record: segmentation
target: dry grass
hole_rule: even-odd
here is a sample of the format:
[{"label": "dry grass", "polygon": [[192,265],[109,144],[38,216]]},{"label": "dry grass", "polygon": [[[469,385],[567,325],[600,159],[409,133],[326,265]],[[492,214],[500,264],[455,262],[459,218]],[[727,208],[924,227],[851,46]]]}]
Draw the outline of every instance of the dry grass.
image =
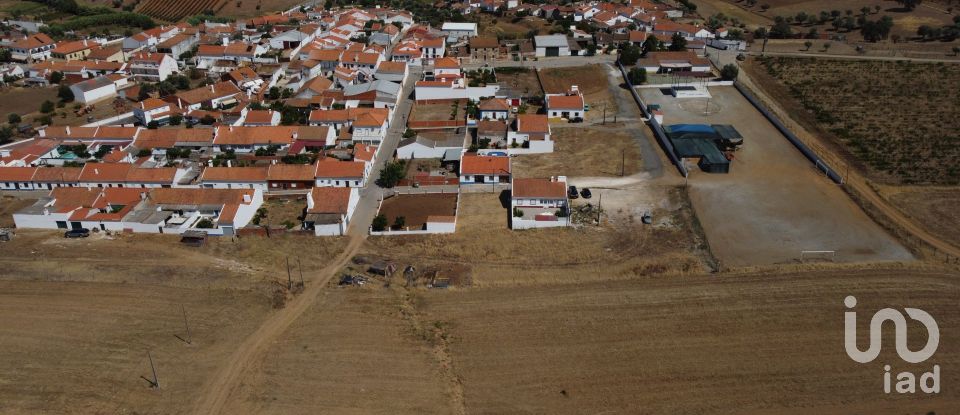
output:
[{"label": "dry grass", "polygon": [[[672,226],[642,227],[631,225],[620,227],[577,227],[513,231],[507,228],[508,211],[495,195],[483,193],[461,194],[457,233],[444,235],[418,235],[370,238],[367,243],[366,252],[391,258],[402,264],[414,264],[421,268],[428,266],[462,265],[471,268],[473,284],[481,286],[500,285],[519,285],[624,278],[648,274],[702,272],[706,267],[697,256],[702,254],[700,245],[692,239],[689,221],[683,211],[667,212],[675,217]],[[599,266],[604,268],[602,275],[596,272]]]},{"label": "dry grass", "polygon": [[914,187],[902,187],[894,190],[892,195],[888,197],[894,205],[914,219],[916,223],[923,225],[928,231],[956,245],[960,245],[960,212],[957,208],[960,204],[960,188],[936,188]]},{"label": "dry grass", "polygon": [[[759,66],[750,69],[756,80],[786,105],[806,108],[798,116],[803,124],[810,125],[841,146],[846,153],[860,164],[868,167],[873,178],[887,183],[960,184],[960,168],[954,162],[960,155],[960,146],[956,145],[960,128],[960,105],[953,92],[960,83],[960,66],[944,64],[817,59],[775,58],[766,60]],[[902,91],[910,91],[922,100],[904,100]]]},{"label": "dry grass", "polygon": [[[9,363],[0,378],[0,413],[186,413],[206,378],[219,366],[225,364],[238,339],[248,336],[269,311],[269,303],[263,294],[233,289],[189,289],[165,287],[149,284],[71,283],[34,281],[0,281],[0,310],[5,320],[0,326],[0,358]],[[152,390],[142,376],[153,379],[146,352],[152,353],[162,390]],[[192,337],[190,346],[174,336],[186,337],[180,306],[186,308]],[[153,270],[149,277],[163,278]],[[95,273],[97,268],[89,268],[88,272]]]},{"label": "dry grass", "polygon": [[15,213],[33,204],[37,200],[35,199],[22,198],[18,196],[4,195],[0,199],[0,228],[11,228],[15,226],[12,216]]},{"label": "dry grass", "polygon": [[285,264],[288,256],[294,265],[299,256],[305,273],[325,265],[346,246],[343,238],[323,238],[292,236],[265,238],[255,237],[233,238],[209,238],[207,244],[200,248],[187,247],[178,243],[179,238],[173,235],[121,234],[110,236],[100,233],[81,239],[64,239],[61,232],[28,230],[19,230],[14,240],[3,245],[5,254],[0,260],[0,279],[150,284],[189,288],[217,288],[268,289],[270,282],[286,279]]},{"label": "dry grass", "polygon": [[422,332],[415,330],[400,296],[391,290],[369,287],[330,288],[322,300],[303,315],[270,350],[254,375],[244,380],[244,384],[227,406],[224,413],[286,414],[319,412],[342,413],[383,413],[449,414],[453,412],[446,395],[446,385],[438,374],[440,369]]},{"label": "dry grass", "polygon": [[[955,332],[960,316],[955,305],[960,292],[955,273],[893,270],[853,270],[794,273],[762,273],[746,276],[697,276],[533,287],[421,292],[421,313],[446,331],[455,370],[462,382],[468,413],[767,413],[790,414],[911,413],[955,413],[960,407],[958,394],[884,395],[882,387],[882,365],[888,362],[897,370],[929,371],[933,364],[941,365],[943,386],[960,382],[960,375],[942,370],[960,363],[960,347]],[[905,365],[886,344],[878,361],[870,364],[853,363],[843,350],[843,297],[855,294],[864,313],[886,307],[918,307],[936,316],[943,338],[933,359],[920,365]],[[910,325],[911,345],[926,338],[921,325]],[[866,344],[866,330],[860,330],[860,344]]]},{"label": "dry grass", "polygon": [[546,177],[560,175],[573,177],[620,176],[622,161],[624,165],[624,175],[631,175],[639,171],[642,165],[639,147],[633,138],[623,130],[623,124],[611,124],[607,126],[585,126],[581,124],[561,127],[554,126],[551,138],[555,141],[555,152],[546,154],[522,155],[513,159],[512,171],[519,177]]},{"label": "dry grass", "polygon": [[456,216],[457,195],[452,193],[447,194],[435,193],[429,194],[395,195],[384,200],[378,213],[385,216],[389,227],[393,225],[398,217],[404,217],[405,226],[412,230],[422,229],[429,216]]},{"label": "dry grass", "polygon": [[285,198],[272,198],[265,201],[263,206],[267,211],[266,217],[260,220],[262,225],[279,226],[284,226],[291,223],[294,227],[299,226],[306,206],[306,201],[304,197],[299,197],[295,199]]},{"label": "dry grass", "polygon": [[507,86],[512,90],[516,91],[524,96],[534,96],[542,94],[542,90],[534,70],[530,68],[512,68],[507,71],[497,70],[496,74],[498,83]]}]

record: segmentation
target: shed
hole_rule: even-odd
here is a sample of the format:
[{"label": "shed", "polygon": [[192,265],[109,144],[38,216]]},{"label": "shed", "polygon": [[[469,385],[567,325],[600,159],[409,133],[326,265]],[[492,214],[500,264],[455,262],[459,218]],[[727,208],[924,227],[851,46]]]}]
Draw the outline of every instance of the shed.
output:
[{"label": "shed", "polygon": [[198,247],[203,246],[205,242],[208,234],[204,231],[194,230],[187,230],[181,234],[181,238],[180,242],[186,245],[191,246]]}]

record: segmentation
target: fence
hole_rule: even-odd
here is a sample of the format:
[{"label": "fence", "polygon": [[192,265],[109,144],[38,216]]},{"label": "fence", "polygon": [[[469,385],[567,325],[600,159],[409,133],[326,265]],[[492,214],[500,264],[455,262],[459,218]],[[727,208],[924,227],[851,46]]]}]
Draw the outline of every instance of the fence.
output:
[{"label": "fence", "polygon": [[744,87],[738,82],[733,85],[768,121],[810,161],[811,161],[818,170],[823,171],[828,178],[838,184],[843,184],[843,178],[787,128],[784,125],[777,117],[770,112]]},{"label": "fence", "polygon": [[660,124],[649,113],[646,106],[637,92],[634,86],[630,81],[625,68],[618,59],[617,64],[628,88],[635,101],[639,107],[644,117],[647,118],[651,128],[662,148],[670,160],[677,168],[681,175],[686,177],[688,173],[686,168],[678,156],[672,144],[666,136],[665,132]]}]

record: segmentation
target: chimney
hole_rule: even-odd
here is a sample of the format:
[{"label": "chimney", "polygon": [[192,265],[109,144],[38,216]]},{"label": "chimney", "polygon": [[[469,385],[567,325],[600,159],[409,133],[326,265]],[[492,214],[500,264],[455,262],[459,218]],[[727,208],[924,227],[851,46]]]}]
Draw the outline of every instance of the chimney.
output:
[{"label": "chimney", "polygon": [[252,203],[252,198],[250,194],[244,194],[243,197],[243,201],[245,204],[249,204]]},{"label": "chimney", "polygon": [[95,175],[99,175],[99,171],[98,168],[95,168],[94,171]]},{"label": "chimney", "polygon": [[227,159],[227,167],[232,167],[232,161],[229,159]]},{"label": "chimney", "polygon": [[70,126],[66,126],[65,129],[66,133],[68,136],[71,135],[71,131]]},{"label": "chimney", "polygon": [[215,92],[215,85],[213,84],[211,84],[210,87],[211,92]]}]

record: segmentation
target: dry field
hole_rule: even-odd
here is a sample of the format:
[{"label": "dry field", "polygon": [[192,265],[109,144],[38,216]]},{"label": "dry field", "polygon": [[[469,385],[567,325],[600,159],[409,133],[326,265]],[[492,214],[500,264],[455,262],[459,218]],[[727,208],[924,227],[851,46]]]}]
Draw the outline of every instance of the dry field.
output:
[{"label": "dry field", "polygon": [[633,137],[623,130],[624,125],[611,123],[605,126],[597,125],[574,124],[559,126],[553,125],[551,138],[555,141],[555,152],[547,154],[522,155],[512,159],[512,171],[519,177],[547,177],[561,175],[573,177],[620,176],[622,162],[624,166],[624,175],[631,175],[639,171],[642,166],[640,150]]},{"label": "dry field", "polygon": [[519,39],[526,38],[528,33],[532,30],[537,30],[539,34],[548,34],[551,27],[545,20],[537,17],[529,17],[516,19],[509,17],[496,17],[490,14],[479,13],[475,15],[478,20],[480,31],[480,35],[508,39]]},{"label": "dry field", "polygon": [[954,187],[918,187],[903,186],[884,189],[880,192],[897,207],[930,232],[947,241],[960,246],[960,195],[960,188]]},{"label": "dry field", "polygon": [[[705,7],[697,10],[705,17],[721,12],[728,16],[735,17],[752,28],[756,25],[770,25],[774,16],[794,16],[801,12],[817,15],[822,11],[838,10],[845,14],[847,10],[852,10],[857,17],[862,7],[870,7],[870,13],[867,17],[871,20],[876,20],[883,16],[890,16],[894,21],[894,27],[891,33],[905,38],[915,36],[917,28],[922,25],[939,26],[950,24],[951,14],[944,12],[948,6],[927,1],[912,11],[906,12],[897,2],[885,0],[866,1],[860,0],[761,0],[751,7],[743,0],[698,0],[694,2]],[[793,32],[806,33],[813,26],[820,33],[833,33],[834,29],[829,21],[823,25],[792,25]],[[841,29],[840,34],[845,35],[849,41],[863,41],[858,30],[848,33]],[[761,5],[770,5],[769,10],[763,11]],[[878,5],[881,7],[879,14],[873,7]]]},{"label": "dry field", "polygon": [[0,228],[11,228],[15,225],[13,221],[12,214],[24,208],[32,205],[37,200],[26,198],[16,197],[9,195],[3,195],[0,199]]},{"label": "dry field", "polygon": [[[496,289],[420,292],[421,315],[450,340],[446,349],[463,390],[463,401],[467,413],[590,413],[847,414],[856,413],[894,414],[957,413],[960,409],[960,395],[954,386],[960,379],[953,367],[960,363],[960,312],[956,306],[960,298],[957,273],[854,269],[837,271],[634,279],[627,281]],[[843,298],[853,294],[859,299],[861,348],[866,342],[865,317],[881,307],[919,307],[937,319],[942,337],[939,349],[931,360],[919,365],[907,365],[894,354],[891,340],[885,339],[880,359],[866,365],[851,361],[843,350]],[[943,391],[938,395],[884,395],[881,381],[885,362],[897,370],[930,371],[933,364],[941,365]],[[914,350],[926,339],[920,325],[911,324],[909,341]]]},{"label": "dry field", "polygon": [[[860,167],[867,166],[872,179],[891,184],[960,184],[960,169],[954,161],[960,156],[960,101],[956,100],[955,92],[960,82],[960,66],[944,64],[792,58],[772,58],[746,65],[752,77],[788,109],[805,109],[791,112],[801,123],[840,145],[848,159],[853,158]],[[921,99],[905,99],[904,91],[910,91],[910,95]]]},{"label": "dry field", "polygon": [[[173,236],[121,235],[109,239],[101,233],[82,240],[64,240],[58,232],[20,231],[12,241],[4,243],[0,263],[0,311],[5,317],[0,325],[0,348],[5,362],[10,362],[0,376],[0,413],[184,413],[192,405],[202,384],[219,367],[226,364],[238,341],[250,334],[270,312],[277,280],[286,280],[282,266],[286,255],[301,255],[305,273],[325,263],[343,247],[341,239],[298,238],[244,239],[236,241],[213,238],[201,249],[181,247]],[[153,355],[162,389],[153,391],[141,376],[152,379],[146,351]],[[189,318],[190,336],[185,331],[181,305]]]},{"label": "dry field", "polygon": [[0,90],[0,116],[5,124],[7,115],[11,113],[16,113],[22,116],[25,116],[32,113],[37,115],[41,105],[46,99],[56,103],[57,99],[57,88],[53,87],[45,88],[1,87]]},{"label": "dry field", "polygon": [[[456,233],[445,235],[423,235],[372,237],[368,240],[365,253],[391,258],[403,264],[414,264],[418,266],[464,266],[472,268],[472,281],[478,286],[547,284],[576,281],[630,278],[635,275],[698,273],[708,269],[702,258],[706,255],[690,223],[689,209],[665,211],[661,215],[672,218],[662,226],[649,227],[627,224],[617,226],[564,228],[512,231],[508,229],[508,210],[497,196],[487,193],[463,193],[461,197]],[[597,273],[598,265],[603,267],[604,273]]]}]

